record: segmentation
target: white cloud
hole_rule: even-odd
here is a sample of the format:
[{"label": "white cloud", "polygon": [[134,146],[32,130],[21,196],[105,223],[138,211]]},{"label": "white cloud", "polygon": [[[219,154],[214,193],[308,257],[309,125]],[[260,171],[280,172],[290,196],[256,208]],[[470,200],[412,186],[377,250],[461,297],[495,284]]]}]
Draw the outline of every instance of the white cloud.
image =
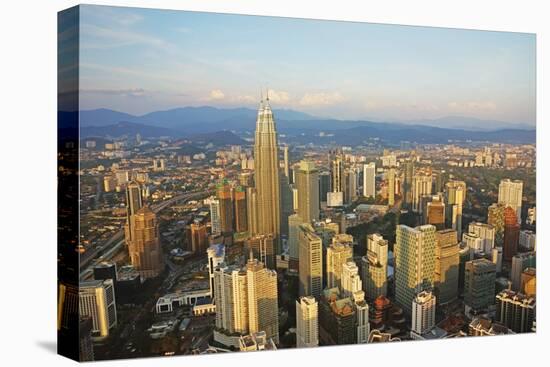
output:
[{"label": "white cloud", "polygon": [[494,111],[498,108],[495,102],[489,101],[479,101],[457,102],[453,101],[453,102],[448,103],[448,107],[453,110],[466,111]]},{"label": "white cloud", "polygon": [[[284,91],[277,91],[272,89],[268,89],[268,93],[267,96],[269,97],[270,101],[272,101],[276,103],[287,103],[290,101],[290,97],[288,92]],[[264,98],[266,97],[265,95]]]},{"label": "white cloud", "polygon": [[322,92],[318,93],[307,93],[303,96],[299,102],[300,105],[305,106],[323,106],[332,105],[336,103],[340,102],[344,99],[342,95],[338,92],[329,93]]},{"label": "white cloud", "polygon": [[221,100],[225,98],[225,94],[219,89],[215,89],[210,92],[209,97],[210,100]]},{"label": "white cloud", "polygon": [[86,94],[106,95],[113,96],[136,97],[141,97],[146,96],[146,91],[142,88],[130,88],[128,89],[81,89],[80,92]]}]

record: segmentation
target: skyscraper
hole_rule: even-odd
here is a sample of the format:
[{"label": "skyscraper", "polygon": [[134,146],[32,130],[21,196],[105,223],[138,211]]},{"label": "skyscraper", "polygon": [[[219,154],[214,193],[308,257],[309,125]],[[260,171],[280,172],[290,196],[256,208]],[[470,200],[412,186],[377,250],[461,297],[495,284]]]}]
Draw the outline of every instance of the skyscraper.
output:
[{"label": "skyscraper", "polygon": [[474,233],[479,236],[482,241],[482,250],[487,254],[491,254],[495,241],[495,230],[492,225],[478,222],[471,222],[468,227],[468,233]]},{"label": "skyscraper", "polygon": [[275,239],[272,234],[262,235],[260,234],[246,239],[245,244],[245,251],[250,260],[250,255],[262,262],[267,268],[275,270],[276,268],[276,254],[275,252],[276,248]]},{"label": "skyscraper", "polygon": [[258,112],[256,125],[254,153],[256,196],[257,205],[258,227],[257,229],[259,234],[273,234],[277,241],[280,241],[280,220],[281,216],[280,212],[280,191],[279,168],[277,135],[274,118],[269,102],[269,97],[264,101],[261,102]]},{"label": "skyscraper", "polygon": [[426,208],[426,213],[424,213],[426,218],[425,224],[430,224],[435,226],[437,230],[443,230],[445,227],[445,204],[440,200],[433,200],[428,202]]},{"label": "skyscraper", "polygon": [[[283,159],[284,165],[283,172],[284,176],[285,176],[290,179],[289,160],[289,149],[288,145],[285,145],[281,148],[283,148]],[[291,183],[289,180],[289,184]]]},{"label": "skyscraper", "polygon": [[190,224],[191,246],[191,251],[196,254],[201,253],[205,253],[202,251],[205,251],[208,243],[208,239],[207,234],[206,225],[199,220],[200,219],[196,219]]},{"label": "skyscraper", "polygon": [[410,209],[412,204],[412,192],[413,192],[412,188],[414,171],[415,171],[414,166],[414,161],[407,159],[404,164],[404,170],[403,174],[404,178],[403,183],[403,192],[404,204],[405,208]]},{"label": "skyscraper", "polygon": [[126,203],[127,219],[125,227],[125,232],[126,244],[128,244],[131,239],[132,231],[131,222],[131,218],[135,213],[142,208],[143,204],[141,187],[137,182],[133,181],[127,185],[126,190]]},{"label": "skyscraper", "polygon": [[343,265],[349,261],[353,259],[353,252],[351,246],[345,243],[338,242],[334,242],[327,248],[326,257],[326,268],[327,284],[327,288],[332,288],[336,287],[341,289],[341,282],[343,267]]},{"label": "skyscraper", "polygon": [[484,258],[482,258],[466,262],[465,267],[464,296],[464,302],[466,306],[466,311],[472,310],[477,311],[485,310],[489,306],[495,303],[495,290],[496,268],[494,263]]},{"label": "skyscraper", "polygon": [[310,223],[314,220],[319,220],[319,182],[318,171],[316,168],[314,163],[309,161],[301,161],[298,169],[296,172],[296,185],[298,192],[298,208],[297,213],[305,223]]},{"label": "skyscraper", "polygon": [[299,296],[312,296],[318,298],[321,296],[323,280],[322,282],[322,241],[320,237],[315,234],[314,230],[310,224],[301,224],[299,227],[298,237],[299,251]]},{"label": "skyscraper", "polygon": [[247,213],[248,227],[248,231],[250,235],[254,235],[258,233],[258,212],[257,195],[255,187],[247,187],[246,191]]},{"label": "skyscraper", "polygon": [[412,317],[411,334],[414,339],[414,334],[420,336],[424,334],[434,327],[435,323],[436,297],[430,291],[422,291],[416,295],[412,302]]},{"label": "skyscraper", "polygon": [[451,229],[436,231],[436,254],[435,277],[435,289],[438,303],[443,305],[456,300],[458,295],[459,267],[459,248],[456,231]]},{"label": "skyscraper", "polygon": [[130,218],[131,238],[128,247],[131,263],[140,274],[142,279],[157,277],[163,271],[163,260],[159,232],[159,224],[155,213],[146,205]]},{"label": "skyscraper", "polygon": [[430,195],[432,192],[432,173],[431,169],[424,169],[422,170],[417,170],[413,176],[412,189],[412,208],[414,212],[422,214],[423,209],[421,203],[421,198],[425,195]]},{"label": "skyscraper", "polygon": [[288,217],[289,225],[289,230],[288,243],[290,262],[289,267],[294,270],[298,270],[299,254],[299,227],[303,222],[301,218],[296,214],[294,214]]},{"label": "skyscraper", "polygon": [[504,213],[504,234],[503,257],[504,261],[511,261],[512,257],[517,253],[519,241],[519,236],[520,226],[517,220],[516,211],[511,207],[506,207]]},{"label": "skyscraper", "polygon": [[466,183],[463,181],[458,181],[449,181],[445,186],[445,202],[447,214],[446,215],[449,220],[452,229],[457,231],[458,238],[461,238],[462,234],[462,210],[464,202],[466,198]]},{"label": "skyscraper", "polygon": [[211,230],[212,235],[217,236],[218,236],[222,233],[221,218],[220,204],[219,199],[212,198],[208,200],[210,208]]},{"label": "skyscraper", "polygon": [[327,206],[332,207],[337,207],[343,205],[344,197],[344,189],[345,185],[344,174],[344,158],[341,149],[337,149],[329,152],[330,180],[330,189],[327,195]]},{"label": "skyscraper", "polygon": [[512,290],[520,293],[524,291],[521,286],[521,280],[523,271],[528,268],[536,268],[536,252],[526,252],[524,253],[520,253],[513,256],[511,262],[510,277]]},{"label": "skyscraper", "polygon": [[247,207],[246,194],[244,190],[240,185],[234,191],[234,205],[235,213],[234,217],[235,221],[235,232],[246,232],[248,229],[248,222]]},{"label": "skyscraper", "polygon": [[494,203],[488,207],[488,218],[487,223],[491,225],[495,228],[495,242],[497,246],[502,246],[504,237],[504,217],[505,205],[500,203]]},{"label": "skyscraper", "polygon": [[279,343],[278,297],[277,282],[277,272],[269,269],[256,259],[251,259],[247,262],[246,269],[247,276],[248,298],[249,328],[251,333],[262,331],[266,332],[267,338],[272,338],[275,343]]},{"label": "skyscraper", "polygon": [[209,275],[209,279],[210,293],[213,300],[215,297],[214,272],[216,268],[224,262],[225,258],[225,246],[222,244],[215,244],[210,246],[207,250],[208,263],[207,264]]},{"label": "skyscraper", "polygon": [[114,284],[111,278],[106,280],[97,280],[81,282],[79,289],[79,315],[92,318],[92,327],[91,334],[93,338],[99,339],[103,339],[109,336],[109,331],[117,325],[117,319],[116,306]]},{"label": "skyscraper", "polygon": [[503,204],[507,207],[511,207],[515,212],[517,217],[517,221],[521,226],[522,220],[522,203],[523,185],[523,181],[518,180],[502,179],[499,185],[498,202]]},{"label": "skyscraper", "polygon": [[227,180],[223,179],[217,186],[217,196],[219,203],[221,233],[228,233],[233,232],[233,217],[234,213],[232,193],[232,189]]},{"label": "skyscraper", "polygon": [[505,290],[496,295],[496,321],[504,325],[516,333],[530,332],[533,326],[533,323],[535,319],[536,305],[536,298],[509,290]]},{"label": "skyscraper", "polygon": [[376,167],[374,162],[363,165],[363,196],[368,198],[369,197],[376,198],[376,186],[375,181],[376,171]]},{"label": "skyscraper", "polygon": [[406,313],[410,315],[412,302],[416,295],[423,290],[430,290],[433,288],[435,276],[435,250],[436,246],[435,227],[431,225],[425,225],[414,228],[409,227],[405,225],[398,225],[396,229],[396,243],[394,247],[395,255],[395,294],[396,302],[403,308]]},{"label": "skyscraper", "polygon": [[388,188],[388,204],[389,206],[393,206],[395,202],[395,170],[394,168],[390,168],[387,172]]},{"label": "skyscraper", "polygon": [[353,299],[353,294],[362,290],[362,282],[359,273],[359,269],[354,261],[349,261],[342,265],[342,277],[341,281],[342,295],[345,297],[352,297]]},{"label": "skyscraper", "polygon": [[313,296],[299,298],[296,302],[296,338],[297,348],[312,347],[316,347],[319,343],[319,339],[318,335],[319,331],[318,318],[318,303]]},{"label": "skyscraper", "polygon": [[[216,305],[216,327],[227,334],[238,334],[243,335],[248,333],[249,329],[248,294],[247,272],[236,265],[228,266],[222,263],[214,269],[214,298]],[[216,334],[215,332],[214,337],[216,341],[219,341]]]}]

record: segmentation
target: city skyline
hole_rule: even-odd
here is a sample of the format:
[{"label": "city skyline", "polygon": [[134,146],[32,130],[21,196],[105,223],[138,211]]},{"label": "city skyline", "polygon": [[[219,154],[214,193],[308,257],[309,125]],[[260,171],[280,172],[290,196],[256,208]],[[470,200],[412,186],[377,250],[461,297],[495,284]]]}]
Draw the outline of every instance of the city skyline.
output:
[{"label": "city skyline", "polygon": [[[298,110],[320,117],[398,122],[461,116],[534,126],[535,119],[535,36],[530,34],[299,19],[109,7],[82,6],[80,78],[81,109],[107,108],[138,115],[149,112],[187,106],[242,107],[254,108],[260,98],[259,90],[270,89],[270,98],[281,108]],[[213,47],[202,47],[207,41]],[[267,52],[257,52],[264,47]]]}]

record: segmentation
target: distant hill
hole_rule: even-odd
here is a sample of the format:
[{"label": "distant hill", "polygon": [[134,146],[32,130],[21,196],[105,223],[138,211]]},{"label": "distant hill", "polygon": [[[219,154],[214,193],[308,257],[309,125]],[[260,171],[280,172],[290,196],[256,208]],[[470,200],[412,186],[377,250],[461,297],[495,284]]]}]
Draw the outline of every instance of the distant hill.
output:
[{"label": "distant hill", "polygon": [[[537,138],[533,127],[496,121],[488,121],[455,116],[434,120],[408,121],[404,123],[376,122],[361,120],[348,120],[324,119],[293,110],[275,110],[277,129],[281,132],[295,137],[295,141],[306,140],[319,143],[326,142],[328,138],[319,137],[319,132],[324,132],[328,135],[334,135],[334,140],[344,145],[353,145],[360,144],[369,138],[376,137],[390,143],[405,141],[429,143],[441,143],[449,140],[468,141],[481,141],[523,143],[534,143]],[[187,107],[153,112],[140,116],[136,116],[106,109],[86,110],[80,112],[81,136],[113,136],[132,135],[139,132],[143,137],[171,136],[177,138],[199,137],[203,134],[233,131],[239,132],[255,130],[257,111],[246,108],[235,108],[227,109],[204,106],[206,107]],[[237,141],[238,137],[234,136],[211,135],[210,138],[220,141]],[[67,119],[61,117],[73,117],[71,112],[60,112],[60,120]],[[459,125],[471,128],[449,128],[448,125]],[[512,128],[497,128],[497,126],[512,126]],[[517,129],[516,125],[525,127]]]},{"label": "distant hill", "polygon": [[427,119],[403,121],[399,123],[410,125],[419,125],[450,128],[455,129],[462,129],[476,131],[490,131],[506,129],[512,129],[533,130],[535,126],[523,123],[514,123],[495,120],[489,120],[460,116],[448,116],[435,119]]}]

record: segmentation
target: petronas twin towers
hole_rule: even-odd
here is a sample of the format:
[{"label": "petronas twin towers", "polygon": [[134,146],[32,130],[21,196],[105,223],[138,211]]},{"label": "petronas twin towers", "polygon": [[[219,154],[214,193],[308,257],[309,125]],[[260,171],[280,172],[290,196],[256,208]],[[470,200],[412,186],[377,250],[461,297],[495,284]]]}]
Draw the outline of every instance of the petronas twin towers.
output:
[{"label": "petronas twin towers", "polygon": [[264,101],[262,98],[258,112],[255,135],[254,155],[255,175],[255,182],[257,206],[257,229],[259,234],[272,234],[280,241],[281,214],[280,205],[280,192],[278,146],[277,134],[272,110],[269,104],[269,97]]}]

